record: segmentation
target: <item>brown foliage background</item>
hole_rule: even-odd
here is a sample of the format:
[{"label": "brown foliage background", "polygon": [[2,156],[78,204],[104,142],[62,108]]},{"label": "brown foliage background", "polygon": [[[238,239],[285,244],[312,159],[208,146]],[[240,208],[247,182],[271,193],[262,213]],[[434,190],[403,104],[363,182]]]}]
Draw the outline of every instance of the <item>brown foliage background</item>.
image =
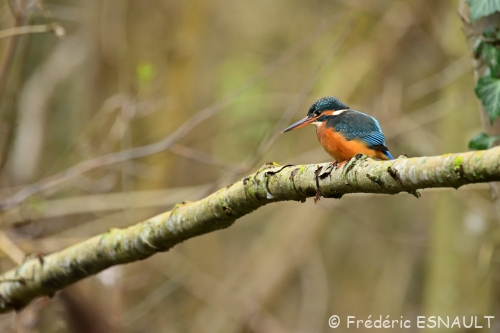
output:
[{"label": "brown foliage background", "polygon": [[[425,156],[465,151],[470,138],[480,130],[471,64],[457,11],[458,1],[385,0],[381,1],[238,1],[116,0],[96,1],[60,0],[45,3],[56,21],[66,28],[67,36],[62,40],[49,33],[19,36],[0,104],[2,112],[2,192],[4,199],[17,190],[89,158],[162,140],[197,112],[230,96],[230,101],[164,152],[98,169],[36,195],[2,214],[1,271],[11,268],[23,253],[49,253],[109,229],[127,226],[172,207],[176,202],[198,199],[260,167],[266,161],[295,164],[330,161],[330,157],[319,146],[312,127],[281,135],[282,128],[305,114],[311,102],[325,95],[337,95],[352,108],[366,112],[379,119],[393,155]],[[335,313],[342,321],[339,331],[346,331],[345,316],[406,318],[416,324],[416,315],[495,315],[498,274],[495,233],[497,216],[485,184],[454,190],[423,191],[421,200],[409,195],[350,195],[339,200],[323,199],[319,202],[271,204],[244,218],[228,229],[193,239],[165,253],[139,263],[112,268],[57,295],[52,300],[40,299],[18,314],[0,315],[2,332],[329,332],[328,318]],[[25,24],[42,24],[47,20],[36,6],[27,1]],[[7,5],[0,12],[3,29],[14,24]],[[0,40],[4,56],[9,51],[8,39]]]}]

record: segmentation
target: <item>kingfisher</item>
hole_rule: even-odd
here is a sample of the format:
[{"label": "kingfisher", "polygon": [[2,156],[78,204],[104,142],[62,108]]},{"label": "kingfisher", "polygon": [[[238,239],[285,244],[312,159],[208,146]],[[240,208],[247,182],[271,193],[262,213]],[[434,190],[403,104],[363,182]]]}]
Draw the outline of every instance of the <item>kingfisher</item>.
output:
[{"label": "kingfisher", "polygon": [[303,127],[309,124],[315,125],[317,136],[321,144],[328,154],[331,155],[340,166],[357,154],[362,153],[376,159],[385,160],[394,159],[386,146],[385,139],[378,121],[374,118],[364,113],[357,111],[351,109],[336,97],[323,97],[312,104],[308,112],[306,117],[291,125],[282,131],[282,133]]}]

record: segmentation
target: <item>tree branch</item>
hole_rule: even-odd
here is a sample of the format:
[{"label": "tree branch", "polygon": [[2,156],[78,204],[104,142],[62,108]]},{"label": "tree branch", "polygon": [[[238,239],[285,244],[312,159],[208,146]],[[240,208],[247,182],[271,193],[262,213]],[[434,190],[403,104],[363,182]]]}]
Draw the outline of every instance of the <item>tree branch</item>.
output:
[{"label": "tree branch", "polygon": [[65,31],[63,27],[57,23],[53,23],[49,24],[33,25],[21,26],[0,30],[0,39],[26,34],[39,33],[54,32],[58,37],[62,37],[65,35]]},{"label": "tree branch", "polygon": [[[178,127],[168,136],[156,142],[146,145],[107,154],[80,162],[58,173],[45,178],[22,189],[11,196],[0,200],[0,211],[9,209],[19,204],[34,195],[73,179],[87,172],[95,169],[130,160],[143,157],[162,152],[170,148],[179,140],[197,126],[212,117],[236,99],[240,95],[262,79],[270,75],[294,58],[313,41],[337,22],[338,17],[344,15],[340,13],[325,24],[317,29],[292,48],[284,53],[278,58],[265,66],[259,71],[244,82],[234,90],[215,103],[197,112],[186,121]],[[0,97],[2,92],[1,85],[1,70],[0,73]]]},{"label": "tree branch", "polygon": [[419,189],[439,187],[459,187],[466,184],[496,181],[500,181],[500,147],[489,150],[431,157],[405,158],[389,161],[376,161],[360,154],[338,169],[330,163],[280,166],[274,163],[267,164],[253,174],[198,201],[179,204],[169,211],[125,229],[114,229],[45,257],[37,256],[0,276],[0,312],[21,308],[38,296],[49,295],[79,280],[99,272],[111,266],[144,259],[158,252],[166,251],[183,241],[193,237],[230,226],[237,219],[269,203],[288,200],[303,201],[308,197],[319,196],[338,198],[347,193],[377,193],[394,194],[402,192],[414,192]]}]

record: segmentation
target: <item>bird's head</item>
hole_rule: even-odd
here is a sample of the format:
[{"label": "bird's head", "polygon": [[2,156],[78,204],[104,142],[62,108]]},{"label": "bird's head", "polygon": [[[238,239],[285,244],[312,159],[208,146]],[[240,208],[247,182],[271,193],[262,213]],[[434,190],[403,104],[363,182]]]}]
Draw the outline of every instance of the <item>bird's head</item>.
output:
[{"label": "bird's head", "polygon": [[323,97],[312,104],[308,112],[306,117],[291,125],[282,131],[282,133],[286,132],[311,124],[318,126],[322,124],[328,117],[338,115],[342,113],[342,111],[349,109],[349,107],[343,103],[336,97]]}]

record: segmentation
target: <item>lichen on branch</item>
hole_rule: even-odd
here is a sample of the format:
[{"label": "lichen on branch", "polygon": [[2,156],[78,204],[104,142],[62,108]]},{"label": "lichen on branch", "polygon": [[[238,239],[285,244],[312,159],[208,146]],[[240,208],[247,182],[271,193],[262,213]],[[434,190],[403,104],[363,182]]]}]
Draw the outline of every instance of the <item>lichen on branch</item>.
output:
[{"label": "lichen on branch", "polygon": [[166,251],[184,240],[219,229],[227,228],[237,219],[264,205],[274,202],[292,200],[304,202],[307,197],[324,197],[337,198],[350,193],[370,193],[393,194],[404,192],[416,194],[419,189],[438,187],[457,187],[473,183],[500,181],[500,147],[489,150],[430,157],[409,158],[403,157],[389,161],[376,161],[364,155],[358,155],[341,167],[328,163],[301,165],[280,165],[268,163],[254,173],[196,202],[184,202],[177,205],[171,210],[124,229],[112,229],[107,232],[47,256],[30,258],[22,264],[0,276],[0,313],[21,308],[38,296],[49,295],[79,280],[99,272],[114,265],[128,263],[144,259],[156,253]]}]

